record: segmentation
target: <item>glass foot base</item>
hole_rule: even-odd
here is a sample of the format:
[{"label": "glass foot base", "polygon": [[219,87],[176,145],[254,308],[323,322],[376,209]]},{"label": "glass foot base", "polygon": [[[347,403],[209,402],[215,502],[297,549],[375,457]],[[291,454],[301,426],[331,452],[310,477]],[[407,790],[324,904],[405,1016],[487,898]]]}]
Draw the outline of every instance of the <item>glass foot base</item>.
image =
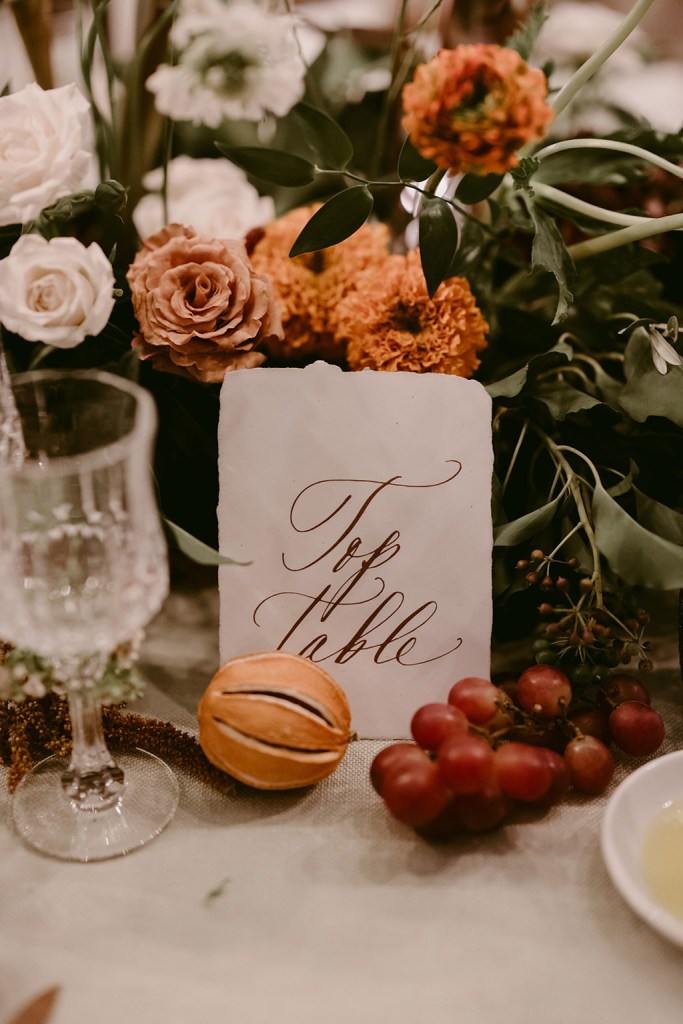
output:
[{"label": "glass foot base", "polygon": [[97,811],[77,807],[62,791],[61,777],[68,766],[63,759],[53,756],[42,761],[22,779],[12,798],[12,817],[17,834],[28,846],[46,855],[67,861],[86,862],[103,860],[126,854],[144,845],[161,833],[174,816],[178,804],[179,786],[175,775],[163,761],[154,755],[139,748],[116,755],[116,763],[124,771],[125,785],[123,795],[113,806]]}]

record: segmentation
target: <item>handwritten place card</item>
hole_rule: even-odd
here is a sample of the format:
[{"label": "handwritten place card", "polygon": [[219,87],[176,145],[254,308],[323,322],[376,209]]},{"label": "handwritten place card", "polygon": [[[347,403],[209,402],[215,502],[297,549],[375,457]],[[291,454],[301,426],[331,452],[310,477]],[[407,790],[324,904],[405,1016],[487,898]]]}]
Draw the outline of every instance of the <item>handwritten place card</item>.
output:
[{"label": "handwritten place card", "polygon": [[490,512],[492,459],[490,399],[481,384],[446,375],[363,371],[349,374],[322,362],[303,369],[260,368],[229,373],[222,388],[219,434],[220,499],[218,513],[221,552],[251,565],[220,567],[220,660],[242,654],[279,648],[301,654],[322,665],[345,690],[351,703],[353,726],[361,737],[407,737],[412,713],[424,702],[444,700],[452,683],[466,675],[488,676],[490,668],[492,525]]}]

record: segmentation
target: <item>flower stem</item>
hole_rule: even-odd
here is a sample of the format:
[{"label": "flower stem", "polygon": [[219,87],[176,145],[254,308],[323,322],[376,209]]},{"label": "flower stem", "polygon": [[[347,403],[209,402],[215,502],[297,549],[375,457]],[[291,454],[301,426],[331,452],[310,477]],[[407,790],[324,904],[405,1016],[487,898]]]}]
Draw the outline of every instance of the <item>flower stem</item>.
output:
[{"label": "flower stem", "polygon": [[592,149],[621,152],[633,156],[650,163],[678,177],[683,178],[683,168],[672,162],[639,146],[615,140],[587,138],[565,140],[550,145],[538,151],[535,156],[539,162],[559,153],[574,150]]},{"label": "flower stem", "polygon": [[683,230],[683,213],[658,218],[648,219],[646,223],[634,225],[597,237],[570,246],[567,251],[575,261],[605,252],[643,239],[648,238],[674,230]]},{"label": "flower stem", "polygon": [[554,187],[540,182],[534,182],[534,190],[539,197],[543,198],[556,205],[572,211],[588,218],[606,223],[628,227],[656,223],[658,218],[626,214],[616,211],[608,210],[569,195]]},{"label": "flower stem", "polygon": [[581,89],[596,73],[602,65],[619,47],[633,31],[656,0],[636,0],[635,4],[615,31],[575,73],[560,91],[551,105],[556,117],[569,105]]},{"label": "flower stem", "polygon": [[[387,89],[385,93],[377,129],[376,141],[371,164],[373,177],[378,173],[384,152],[391,112],[393,106],[391,89]],[[403,44],[403,36],[408,4],[408,0],[401,0],[396,26],[393,37],[390,57],[391,73],[391,83],[395,82],[401,62],[401,52]]]}]

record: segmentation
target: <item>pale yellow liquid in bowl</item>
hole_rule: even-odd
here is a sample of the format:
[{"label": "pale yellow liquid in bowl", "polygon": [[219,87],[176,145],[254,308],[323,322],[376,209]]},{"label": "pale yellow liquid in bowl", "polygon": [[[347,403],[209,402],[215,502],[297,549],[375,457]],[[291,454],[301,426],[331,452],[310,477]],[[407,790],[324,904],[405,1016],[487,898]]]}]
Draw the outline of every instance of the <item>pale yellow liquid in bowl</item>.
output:
[{"label": "pale yellow liquid in bowl", "polygon": [[651,824],[646,835],[642,852],[642,864],[643,876],[653,898],[663,907],[678,918],[683,920],[683,799],[666,804]]}]

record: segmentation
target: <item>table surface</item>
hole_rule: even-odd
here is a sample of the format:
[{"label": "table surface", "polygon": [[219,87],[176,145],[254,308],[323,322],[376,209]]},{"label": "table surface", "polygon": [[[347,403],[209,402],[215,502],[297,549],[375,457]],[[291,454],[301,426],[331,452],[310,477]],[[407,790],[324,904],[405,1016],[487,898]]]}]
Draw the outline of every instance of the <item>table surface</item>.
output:
[{"label": "table surface", "polygon": [[[176,817],[162,837],[128,857],[87,865],[60,863],[25,850],[9,826],[8,797],[0,794],[0,1021],[6,1022],[21,1005],[52,984],[62,987],[50,1024],[158,1024],[189,1024],[216,1015],[235,1024],[412,1024],[439,1018],[464,1024],[573,1024],[586,1019],[608,1024],[635,1019],[664,1024],[680,1020],[683,1001],[683,952],[654,933],[629,910],[612,886],[600,856],[599,831],[606,799],[571,799],[542,816],[532,815],[497,832],[442,845],[428,844],[389,817],[368,783],[368,767],[381,742],[354,742],[338,771],[316,787],[280,795],[245,790],[221,796],[181,773],[181,803]],[[217,590],[212,572],[179,580],[160,617],[151,625],[141,661],[149,688],[135,709],[195,730],[197,702],[217,666]],[[675,602],[667,601],[658,622],[657,669],[652,678],[653,699],[668,724],[665,751],[683,746],[683,691],[674,646]],[[617,768],[615,786],[635,763],[625,760]]]}]

